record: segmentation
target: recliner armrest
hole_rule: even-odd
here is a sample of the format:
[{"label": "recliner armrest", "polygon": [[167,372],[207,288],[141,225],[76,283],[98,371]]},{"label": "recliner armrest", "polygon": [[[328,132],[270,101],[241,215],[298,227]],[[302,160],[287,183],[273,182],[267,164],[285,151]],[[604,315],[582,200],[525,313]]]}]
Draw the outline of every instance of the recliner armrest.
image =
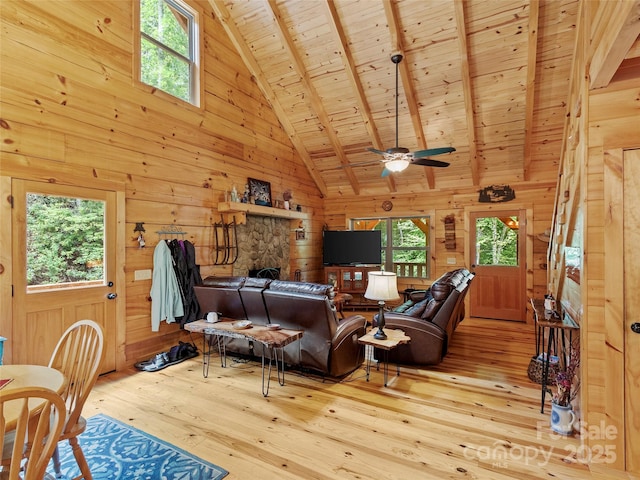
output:
[{"label": "recliner armrest", "polygon": [[332,340],[332,343],[339,342],[341,338],[349,335],[355,331],[361,328],[363,330],[362,335],[364,335],[367,325],[367,319],[361,315],[357,314],[339,320],[337,329]]},{"label": "recliner armrest", "polygon": [[[401,329],[405,326],[412,328],[419,326],[420,330],[428,331],[439,337],[444,338],[445,332],[441,327],[428,320],[398,313],[389,312],[391,313],[385,313],[385,325],[389,326],[392,325],[394,326],[389,328],[397,328]],[[377,327],[377,319],[378,315],[375,315],[373,323],[373,327]]]}]

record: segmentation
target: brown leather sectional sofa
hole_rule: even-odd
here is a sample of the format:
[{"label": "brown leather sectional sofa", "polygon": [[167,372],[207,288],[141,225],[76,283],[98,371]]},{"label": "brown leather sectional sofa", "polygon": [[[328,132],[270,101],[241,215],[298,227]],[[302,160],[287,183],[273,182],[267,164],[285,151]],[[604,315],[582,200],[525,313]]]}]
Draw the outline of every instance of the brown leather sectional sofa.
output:
[{"label": "brown leather sectional sofa", "polygon": [[[230,277],[206,277],[202,284],[194,287],[201,310],[205,316],[209,312],[218,312],[225,317],[249,320],[257,324],[277,323],[283,328],[303,330],[304,334],[301,340],[285,347],[284,352],[285,362],[293,366],[309,369],[330,377],[341,377],[358,368],[364,360],[364,350],[356,340],[365,333],[367,322],[364,316],[354,315],[343,319],[338,317],[331,300],[334,294],[331,285],[234,276]],[[234,339],[227,344],[227,351],[253,356],[253,345],[246,340]]]},{"label": "brown leather sectional sofa", "polygon": [[[410,365],[434,365],[440,363],[446,354],[448,346],[456,328],[465,316],[465,309],[464,300],[474,275],[465,269],[457,269],[444,274],[435,281],[427,291],[412,291],[410,301],[399,308],[403,312],[395,311],[385,313],[385,328],[401,329],[412,339],[409,343],[398,347],[390,352],[389,361]],[[377,314],[374,318],[374,325],[377,325]]]}]

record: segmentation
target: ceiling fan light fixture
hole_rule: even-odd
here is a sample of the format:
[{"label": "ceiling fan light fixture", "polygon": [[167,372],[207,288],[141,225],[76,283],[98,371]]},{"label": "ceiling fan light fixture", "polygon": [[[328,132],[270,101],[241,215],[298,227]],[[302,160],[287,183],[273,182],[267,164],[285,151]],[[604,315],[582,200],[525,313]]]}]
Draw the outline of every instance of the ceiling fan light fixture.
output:
[{"label": "ceiling fan light fixture", "polygon": [[404,170],[408,167],[410,163],[410,159],[411,155],[403,154],[397,154],[397,157],[385,162],[385,168],[392,172],[400,172]]},{"label": "ceiling fan light fixture", "polygon": [[407,148],[398,146],[398,135],[399,127],[398,114],[399,64],[403,58],[399,53],[390,57],[395,66],[395,147],[390,148],[385,151],[378,150],[377,148],[368,148],[368,150],[384,156],[384,168],[382,173],[382,177],[386,176],[391,172],[400,172],[406,169],[410,165],[420,165],[432,167],[444,167],[449,166],[449,163],[425,158],[431,155],[438,155],[455,151],[454,147],[445,147],[420,150],[416,152],[412,152]]}]

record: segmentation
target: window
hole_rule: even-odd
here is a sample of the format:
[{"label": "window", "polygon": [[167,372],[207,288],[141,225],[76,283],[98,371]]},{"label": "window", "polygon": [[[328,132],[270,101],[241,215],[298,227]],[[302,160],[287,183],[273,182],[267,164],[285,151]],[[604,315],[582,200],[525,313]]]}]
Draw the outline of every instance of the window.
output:
[{"label": "window", "polygon": [[105,275],[104,263],[105,253],[105,201],[28,193],[27,198],[26,246],[27,260],[27,288],[31,291],[35,289],[50,289],[55,286],[60,288],[92,284],[103,284]]},{"label": "window", "polygon": [[476,219],[476,255],[475,264],[483,266],[518,266],[518,236],[519,220],[517,216],[497,217],[482,217]]},{"label": "window", "polygon": [[430,217],[411,217],[407,218],[365,219],[352,219],[352,230],[380,230],[382,234],[382,261],[386,271],[395,272],[399,277],[414,278],[429,278],[429,260],[430,256],[429,247]]},{"label": "window", "polygon": [[199,36],[197,12],[180,0],[140,0],[140,67],[139,74],[140,81],[197,106],[199,105]]}]

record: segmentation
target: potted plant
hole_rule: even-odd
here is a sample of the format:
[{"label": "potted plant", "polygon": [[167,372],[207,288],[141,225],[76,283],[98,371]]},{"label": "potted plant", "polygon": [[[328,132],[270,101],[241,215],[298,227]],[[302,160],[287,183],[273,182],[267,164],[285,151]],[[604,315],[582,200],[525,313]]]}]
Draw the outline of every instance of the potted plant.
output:
[{"label": "potted plant", "polygon": [[564,357],[564,363],[560,368],[555,377],[555,390],[552,397],[551,424],[551,429],[556,432],[561,434],[568,435],[573,432],[573,425],[575,421],[575,415],[572,409],[572,402],[576,397],[579,390],[579,380],[578,376],[580,363],[580,357],[579,344],[575,342],[570,347],[568,358]]}]

